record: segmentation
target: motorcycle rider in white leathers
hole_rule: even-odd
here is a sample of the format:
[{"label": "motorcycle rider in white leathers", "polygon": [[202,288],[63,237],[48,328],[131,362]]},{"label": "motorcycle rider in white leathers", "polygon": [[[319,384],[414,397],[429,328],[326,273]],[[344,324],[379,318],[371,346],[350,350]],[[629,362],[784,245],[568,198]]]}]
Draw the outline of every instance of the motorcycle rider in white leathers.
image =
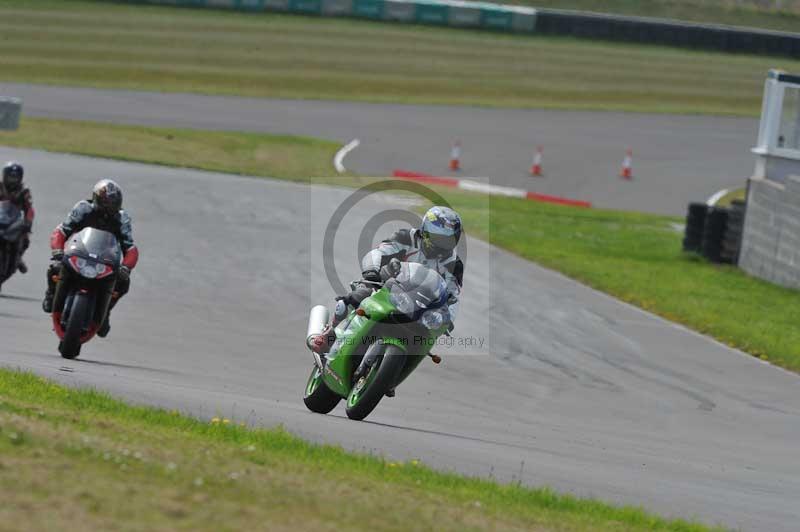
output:
[{"label": "motorcycle rider in white leathers", "polygon": [[348,294],[337,298],[338,302],[332,323],[320,334],[311,341],[312,350],[320,354],[325,354],[336,339],[332,329],[348,314],[348,306],[358,307],[363,300],[370,295],[375,287],[382,285],[386,279],[382,278],[381,271],[386,272],[386,268],[395,257],[401,262],[419,263],[438,272],[446,282],[448,293],[448,308],[452,323],[457,315],[458,302],[463,282],[464,265],[457,253],[456,248],[462,232],[462,225],[460,217],[455,211],[447,207],[435,206],[428,210],[424,216],[420,229],[402,229],[395,232],[392,237],[381,242],[378,247],[365,255],[362,260],[362,281]]}]

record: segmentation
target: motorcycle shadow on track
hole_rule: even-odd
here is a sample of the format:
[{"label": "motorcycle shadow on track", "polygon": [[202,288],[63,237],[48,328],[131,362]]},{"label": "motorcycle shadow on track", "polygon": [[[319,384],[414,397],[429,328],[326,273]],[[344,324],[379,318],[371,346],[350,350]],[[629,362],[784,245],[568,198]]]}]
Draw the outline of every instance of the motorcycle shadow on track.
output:
[{"label": "motorcycle shadow on track", "polygon": [[[362,423],[379,427],[394,429],[421,434],[446,437],[464,441],[495,445],[503,447],[509,447],[530,450],[541,451],[543,450],[535,447],[494,440],[454,433],[394,424],[367,420],[363,420]],[[330,414],[328,416],[344,420],[350,419],[338,414]]]},{"label": "motorcycle shadow on track", "polygon": [[[83,364],[88,364],[105,367],[162,374],[167,375],[186,376],[187,374],[178,371],[160,368],[130,364],[126,364],[106,361],[79,358],[68,361],[70,370],[74,371],[79,368]],[[13,354],[39,358],[49,361],[53,360],[52,354],[48,352],[28,351],[23,351],[12,351]]]},{"label": "motorcycle shadow on track", "polygon": [[177,371],[159,368],[129,364],[118,363],[105,361],[80,358],[75,358],[71,362],[82,364],[85,363],[100,366],[141,371],[171,375],[186,375]]}]

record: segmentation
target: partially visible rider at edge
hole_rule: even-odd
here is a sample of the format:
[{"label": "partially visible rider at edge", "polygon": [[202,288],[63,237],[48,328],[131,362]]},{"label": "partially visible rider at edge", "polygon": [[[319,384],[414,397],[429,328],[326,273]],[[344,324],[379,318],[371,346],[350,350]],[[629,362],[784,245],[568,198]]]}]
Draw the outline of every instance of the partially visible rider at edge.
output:
[{"label": "partially visible rider at edge", "polygon": [[29,189],[25,187],[23,183],[24,171],[23,166],[14,161],[10,161],[3,167],[2,174],[2,184],[0,184],[0,200],[5,200],[10,201],[25,214],[25,229],[19,243],[19,250],[17,260],[17,269],[23,274],[27,273],[28,269],[22,258],[30,243],[30,235],[35,215],[32,203],[32,197]]},{"label": "partially visible rider at edge", "polygon": [[383,267],[388,265],[392,259],[396,258],[402,262],[410,262],[419,263],[438,272],[445,280],[448,292],[447,306],[453,322],[457,314],[458,300],[463,282],[464,265],[457,253],[456,248],[462,233],[462,224],[460,216],[454,210],[447,207],[434,206],[425,213],[420,229],[399,229],[388,239],[381,242],[378,247],[365,255],[362,260],[362,280],[350,293],[339,297],[331,324],[320,334],[311,340],[312,349],[321,355],[328,351],[335,339],[332,329],[348,314],[348,306],[355,308],[383,282],[380,272]]},{"label": "partially visible rider at edge", "polygon": [[109,232],[115,235],[123,252],[122,266],[118,270],[108,313],[97,334],[104,338],[110,330],[110,313],[116,304],[129,290],[131,270],[137,265],[139,254],[133,240],[131,219],[127,212],[122,209],[122,189],[111,179],[103,179],[94,186],[91,199],[78,202],[67,216],[66,220],[56,227],[51,236],[50,241],[52,260],[47,272],[47,290],[43,303],[43,309],[47,314],[52,312],[54,294],[56,285],[52,277],[59,275],[63,266],[63,246],[70,236],[86,228],[93,228]]}]

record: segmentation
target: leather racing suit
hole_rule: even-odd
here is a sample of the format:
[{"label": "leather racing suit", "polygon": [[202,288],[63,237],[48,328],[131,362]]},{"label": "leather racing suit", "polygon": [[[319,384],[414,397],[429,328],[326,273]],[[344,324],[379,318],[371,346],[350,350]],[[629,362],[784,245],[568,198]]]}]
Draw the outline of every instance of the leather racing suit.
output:
[{"label": "leather racing suit", "polygon": [[[418,229],[403,229],[397,231],[388,239],[381,242],[378,247],[368,253],[363,257],[361,265],[363,279],[372,282],[381,282],[380,270],[394,258],[404,262],[419,263],[438,272],[446,282],[448,294],[448,309],[453,323],[458,312],[458,301],[463,283],[464,264],[454,249],[448,256],[426,256]],[[373,286],[368,283],[359,283],[353,291],[343,298],[346,303],[356,307],[367,297],[371,295]]]},{"label": "leather racing suit", "polygon": [[10,201],[24,213],[25,221],[25,230],[20,239],[18,255],[18,261],[21,261],[23,255],[30,245],[30,235],[35,215],[35,213],[32,202],[32,196],[28,188],[23,188],[15,192],[11,192],[7,191],[5,186],[0,181],[0,200]]},{"label": "leather racing suit", "polygon": [[[107,231],[115,235],[123,252],[122,266],[118,271],[113,288],[114,296],[111,301],[109,310],[115,306],[116,302],[128,292],[130,284],[129,272],[137,265],[139,255],[138,250],[133,240],[131,219],[125,210],[121,210],[110,216],[105,214],[90,200],[83,200],[76,204],[62,223],[56,227],[51,235],[50,242],[51,250],[55,253],[61,252],[66,241],[71,235],[89,227]],[[48,295],[51,299],[55,289],[54,275],[59,275],[61,266],[60,262],[53,262],[48,269]]]}]

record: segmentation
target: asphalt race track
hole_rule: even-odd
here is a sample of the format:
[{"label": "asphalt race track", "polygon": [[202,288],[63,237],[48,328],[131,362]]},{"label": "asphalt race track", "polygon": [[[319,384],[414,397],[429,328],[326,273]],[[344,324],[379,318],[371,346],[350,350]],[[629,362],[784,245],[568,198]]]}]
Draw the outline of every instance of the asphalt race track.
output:
[{"label": "asphalt race track", "polygon": [[[437,106],[415,106],[337,102],[250,99],[246,98],[50,87],[0,82],[0,94],[24,98],[24,114],[34,116],[221,130],[257,131],[328,138],[344,143],[358,137],[363,143],[346,158],[344,166],[365,175],[388,175],[396,168],[441,175],[454,175],[446,169],[452,143],[459,138],[463,144],[461,175],[490,178],[495,184],[511,185],[543,193],[591,201],[600,207],[683,215],[689,201],[703,201],[720,189],[743,186],[755,163],[749,149],[755,144],[758,127],[756,119],[695,116],[680,116],[616,113],[528,110]],[[544,178],[534,178],[528,175],[535,145],[544,145]],[[620,167],[627,145],[634,149],[634,181],[619,180]]]},{"label": "asphalt race track", "polygon": [[[640,505],[669,516],[693,517],[746,530],[796,531],[800,493],[800,409],[799,378],[598,293],[547,270],[471,239],[457,337],[484,337],[484,348],[441,350],[443,365],[423,364],[391,399],[385,399],[366,423],[347,420],[341,405],[328,417],[307,412],[300,398],[312,361],[303,344],[308,307],[314,302],[329,301],[333,293],[324,280],[319,254],[323,233],[320,229],[350,191],[16,149],[0,148],[0,158],[24,161],[39,215],[29,260],[30,274],[11,278],[0,297],[2,365],[25,368],[69,384],[97,386],[138,402],[179,409],[203,417],[224,415],[256,425],[280,424],[303,437],[402,460],[416,458],[441,469],[553,487],[565,492]],[[114,312],[110,337],[91,341],[76,362],[59,358],[48,317],[40,309],[50,230],[99,177],[116,176],[123,186],[143,259],[134,273],[131,293]],[[335,262],[345,282],[357,275],[354,243],[366,221],[379,212],[404,206],[402,202],[381,194],[366,199],[344,219],[336,240]]]}]

